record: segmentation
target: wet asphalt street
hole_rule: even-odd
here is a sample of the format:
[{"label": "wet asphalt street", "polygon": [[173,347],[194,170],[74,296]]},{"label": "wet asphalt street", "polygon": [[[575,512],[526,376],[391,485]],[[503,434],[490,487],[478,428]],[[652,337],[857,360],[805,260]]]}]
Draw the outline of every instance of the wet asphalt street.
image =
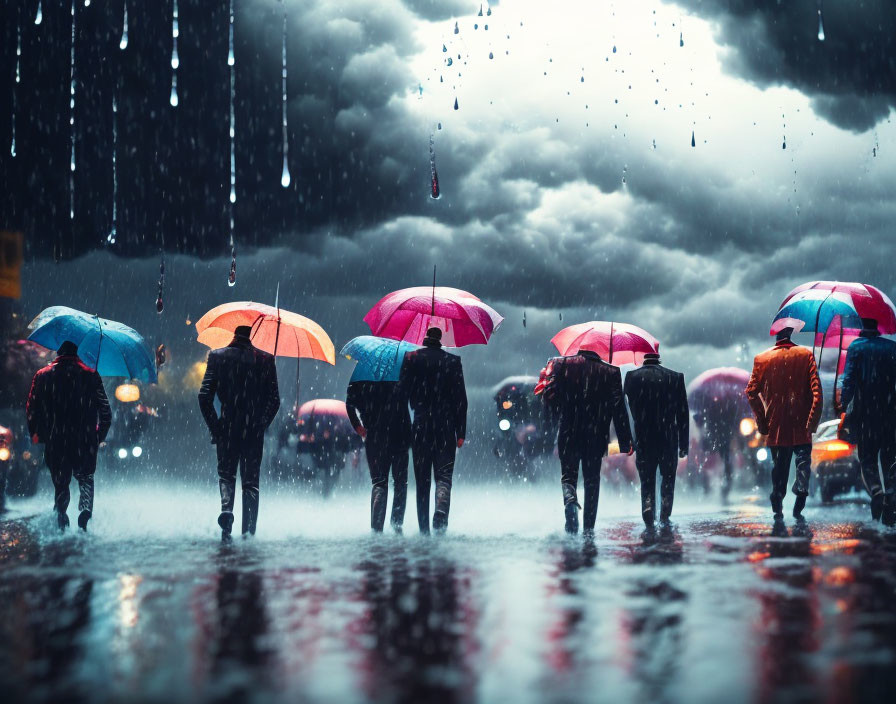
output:
[{"label": "wet asphalt street", "polygon": [[644,539],[635,497],[602,496],[595,541],[564,537],[558,487],[507,488],[461,486],[455,491],[449,535],[422,539],[409,514],[404,535],[370,536],[366,529],[368,497],[360,491],[325,501],[301,495],[263,493],[258,538],[221,547],[215,529],[215,495],[206,489],[100,488],[90,535],[55,533],[47,495],[14,504],[0,523],[0,689],[3,701],[352,701],[890,702],[896,688],[896,532],[872,525],[859,497],[826,507],[810,503],[804,529],[788,518],[786,534],[774,535],[766,501],[742,492],[727,508],[700,497],[678,499],[674,530]]}]

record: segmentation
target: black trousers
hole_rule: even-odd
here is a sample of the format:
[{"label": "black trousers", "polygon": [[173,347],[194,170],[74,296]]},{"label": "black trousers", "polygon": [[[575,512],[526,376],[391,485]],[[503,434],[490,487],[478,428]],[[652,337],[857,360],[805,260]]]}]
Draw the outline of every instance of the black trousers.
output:
[{"label": "black trousers", "polygon": [[447,518],[449,514],[453,472],[457,446],[453,444],[446,445],[444,441],[432,441],[425,437],[414,436],[413,445],[413,463],[416,486],[417,515],[419,528],[422,533],[429,533],[429,516],[430,494],[433,476],[436,483],[435,512],[443,513],[447,526]]},{"label": "black trousers", "polygon": [[802,496],[808,496],[811,462],[811,444],[793,446],[769,446],[773,461],[772,476],[772,501],[783,499],[786,495],[791,462],[794,456],[796,457],[796,475],[792,490],[795,495]]},{"label": "black trousers", "polygon": [[664,447],[647,447],[639,446],[635,454],[636,465],[641,485],[641,495],[642,515],[645,522],[649,527],[653,525],[656,512],[656,477],[658,469],[661,477],[660,494],[661,498],[660,519],[664,521],[669,519],[673,506],[675,482],[678,465],[678,453],[675,445]]},{"label": "black trousers", "polygon": [[593,530],[596,520],[600,486],[600,475],[603,452],[596,450],[592,452],[566,448],[560,453],[561,473],[561,486],[563,494],[564,505],[577,504],[577,493],[579,466],[581,464],[584,486],[585,498],[583,516],[583,530]]},{"label": "black trousers", "polygon": [[[896,496],[896,432],[888,433],[874,433],[860,434],[857,445],[858,458],[860,463],[863,482],[870,496],[874,496],[883,493],[887,494],[887,502],[891,504]],[[883,471],[883,486],[881,482],[881,467]]]},{"label": "black trousers", "polygon": [[93,511],[94,495],[94,476],[97,458],[97,448],[81,449],[77,451],[68,451],[47,446],[45,452],[45,460],[50,472],[55,491],[54,508],[58,513],[66,513],[70,500],[70,483],[73,476],[78,481],[79,487],[79,498],[78,511]]},{"label": "black trousers", "polygon": [[263,434],[246,438],[224,438],[217,443],[217,464],[222,512],[234,512],[236,473],[239,466],[242,489],[242,533],[255,534],[259,502],[259,480],[263,449]]},{"label": "black trousers", "polygon": [[388,484],[390,469],[392,474],[394,490],[391,519],[392,527],[402,527],[406,506],[409,456],[407,447],[390,442],[388,438],[381,439],[369,433],[365,443],[365,450],[372,484],[371,497],[371,528],[375,531],[383,531],[388,500]]}]

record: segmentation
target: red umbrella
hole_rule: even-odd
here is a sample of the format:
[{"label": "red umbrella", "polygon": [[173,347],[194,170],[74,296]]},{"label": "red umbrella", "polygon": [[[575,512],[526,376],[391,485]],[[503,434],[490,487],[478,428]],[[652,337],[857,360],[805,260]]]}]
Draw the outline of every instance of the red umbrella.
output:
[{"label": "red umbrella", "polygon": [[556,334],[551,341],[561,354],[565,356],[577,354],[581,350],[594,351],[609,363],[619,366],[629,363],[640,364],[647,353],[658,353],[659,343],[651,334],[641,328],[631,324],[605,321],[592,321],[567,327]]},{"label": "red umbrella", "polygon": [[896,308],[890,298],[876,287],[869,284],[854,282],[824,281],[809,281],[795,288],[790,292],[779,307],[779,310],[785,307],[795,296],[809,290],[827,291],[829,297],[835,294],[846,294],[851,301],[859,317],[868,318],[873,318],[878,321],[878,328],[882,334],[896,334]]}]

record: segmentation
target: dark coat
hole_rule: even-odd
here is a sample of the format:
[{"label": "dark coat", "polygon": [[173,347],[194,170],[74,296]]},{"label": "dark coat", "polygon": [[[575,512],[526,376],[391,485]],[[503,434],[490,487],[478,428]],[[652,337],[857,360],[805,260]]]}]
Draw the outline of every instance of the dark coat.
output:
[{"label": "dark coat", "polygon": [[367,442],[385,442],[395,450],[406,449],[410,446],[411,430],[411,421],[407,403],[402,403],[396,394],[397,382],[356,381],[349,384],[346,397],[346,410],[353,428],[364,427],[368,432]]},{"label": "dark coat", "polygon": [[112,417],[109,403],[99,374],[85,365],[76,355],[64,355],[57,358],[34,375],[26,406],[26,411],[29,433],[47,446],[48,454],[73,457],[88,451],[95,453],[99,444],[104,441],[111,424]]},{"label": "dark coat", "polygon": [[647,359],[641,367],[631,371],[626,375],[624,389],[633,418],[636,444],[639,451],[661,451],[671,447],[680,452],[687,452],[689,443],[689,410],[683,374],[671,370]]},{"label": "dark coat", "polygon": [[886,432],[892,435],[896,426],[896,342],[882,337],[877,334],[864,332],[848,348],[841,389],[840,404],[843,409],[848,409],[850,424],[862,435],[868,433],[875,435]]},{"label": "dark coat", "polygon": [[585,453],[603,455],[608,451],[610,421],[614,425],[621,452],[628,452],[631,447],[631,431],[624,401],[620,369],[603,361],[595,352],[581,351],[577,355],[550,360],[545,386],[545,401],[552,409],[552,414],[559,419],[558,448],[562,455],[568,452],[579,454]]},{"label": "dark coat", "polygon": [[[273,356],[254,347],[247,338],[236,337],[227,347],[209,351],[206,370],[198,396],[200,409],[215,441],[223,437],[238,438],[262,435],[275,417],[280,405],[275,361]],[[220,400],[221,413],[219,418],[214,406],[215,396]]]},{"label": "dark coat", "polygon": [[461,358],[436,347],[426,347],[405,354],[396,392],[400,401],[409,403],[414,414],[413,423],[413,433],[415,441],[430,444],[436,447],[446,447],[465,437],[466,429],[467,400]]},{"label": "dark coat", "polygon": [[774,347],[756,356],[751,377],[745,391],[756,420],[760,433],[768,435],[768,446],[794,446],[812,443],[812,434],[816,431],[822,412],[822,391],[813,354],[809,349],[787,340],[776,343]]}]

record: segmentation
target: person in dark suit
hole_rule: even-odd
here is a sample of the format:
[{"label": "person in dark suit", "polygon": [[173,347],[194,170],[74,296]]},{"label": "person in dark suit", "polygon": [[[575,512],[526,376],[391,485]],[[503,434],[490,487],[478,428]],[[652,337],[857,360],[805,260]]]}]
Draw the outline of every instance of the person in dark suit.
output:
[{"label": "person in dark suit", "polygon": [[[877,320],[865,317],[861,334],[848,348],[839,402],[839,411],[847,410],[849,424],[854,431],[864,484],[871,497],[872,520],[881,519],[888,526],[896,524],[896,342],[880,336]],[[883,470],[884,481],[882,485],[879,463]]]},{"label": "person in dark suit", "polygon": [[634,422],[636,464],[641,484],[642,515],[648,531],[654,528],[656,497],[656,476],[658,467],[661,477],[661,496],[660,521],[664,524],[668,523],[672,509],[678,458],[687,457],[689,440],[689,410],[683,374],[661,366],[659,354],[647,354],[641,367],[631,371],[626,375],[624,389]]},{"label": "person in dark suit", "polygon": [[[252,329],[248,326],[238,326],[232,341],[227,347],[209,352],[206,370],[198,396],[200,408],[217,449],[217,460],[222,511],[218,519],[224,541],[230,540],[233,518],[237,466],[240,466],[242,489],[242,534],[255,534],[259,499],[259,479],[263,448],[264,434],[279,409],[280,401],[274,356],[254,347],[249,338]],[[213,405],[216,395],[220,402],[221,412],[219,417]]]},{"label": "person in dark suit", "polygon": [[69,526],[67,511],[70,499],[69,485],[73,476],[77,479],[80,488],[78,525],[85,532],[93,511],[94,481],[98,447],[105,439],[111,425],[112,416],[108,400],[99,374],[85,365],[78,356],[78,347],[72,341],[65,341],[59,346],[57,358],[34,375],[26,406],[26,413],[29,430],[33,443],[45,443],[45,461],[50,471],[55,490],[54,506],[60,531]]},{"label": "person in dark suit", "polygon": [[401,403],[395,393],[397,382],[383,381],[353,381],[348,386],[346,400],[346,410],[354,430],[365,440],[365,452],[372,482],[371,499],[371,529],[377,532],[383,531],[388,499],[388,482],[391,469],[394,489],[391,519],[392,528],[398,532],[402,529],[406,505],[411,424],[407,403]]},{"label": "person in dark suit", "polygon": [[461,359],[441,349],[442,330],[434,327],[427,330],[422,349],[406,353],[396,391],[400,403],[409,403],[414,414],[412,430],[413,463],[417,490],[417,511],[419,528],[422,533],[429,533],[429,514],[430,490],[433,474],[436,482],[435,509],[432,520],[433,530],[444,531],[447,527],[456,450],[465,442],[467,402]]},{"label": "person in dark suit", "polygon": [[599,496],[601,462],[608,449],[610,421],[615,426],[620,452],[632,454],[631,433],[628,416],[625,406],[620,372],[618,368],[603,361],[596,352],[581,350],[577,355],[557,358],[549,361],[544,389],[545,402],[551,407],[551,415],[559,419],[558,446],[561,469],[561,480],[566,520],[565,528],[569,534],[577,533],[579,528],[577,492],[579,466],[581,462],[585,490],[585,502],[583,518],[584,532],[593,533]]}]

